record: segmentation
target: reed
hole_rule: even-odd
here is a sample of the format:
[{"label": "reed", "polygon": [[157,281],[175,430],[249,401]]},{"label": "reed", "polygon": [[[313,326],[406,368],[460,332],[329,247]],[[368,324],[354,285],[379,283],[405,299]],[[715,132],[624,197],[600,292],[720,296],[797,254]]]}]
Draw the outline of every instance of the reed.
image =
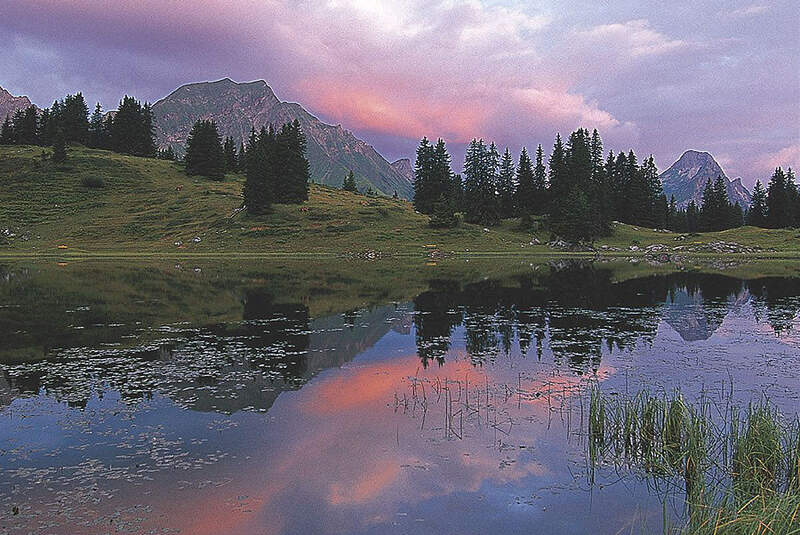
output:
[{"label": "reed", "polygon": [[[685,525],[678,533],[689,535],[800,534],[800,421],[787,426],[776,408],[766,400],[751,404],[744,412],[735,407],[722,411],[705,398],[694,404],[687,403],[680,391],[657,397],[644,390],[631,398],[604,395],[595,384],[589,392],[588,457],[590,483],[594,482],[595,471],[603,465],[612,465],[642,472],[661,488],[682,491],[686,506]],[[682,480],[680,490],[669,484]]]}]

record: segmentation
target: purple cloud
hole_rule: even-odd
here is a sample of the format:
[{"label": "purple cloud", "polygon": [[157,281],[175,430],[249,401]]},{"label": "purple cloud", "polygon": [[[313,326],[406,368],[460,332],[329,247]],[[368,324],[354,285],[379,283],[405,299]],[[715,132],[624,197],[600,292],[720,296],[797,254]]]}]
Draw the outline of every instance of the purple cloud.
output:
[{"label": "purple cloud", "polygon": [[444,137],[458,150],[472,136],[484,137],[516,149],[541,143],[548,148],[556,132],[566,133],[579,126],[599,128],[608,147],[653,154],[664,169],[687,147],[713,151],[731,176],[742,175],[748,184],[768,175],[773,162],[797,166],[800,126],[800,46],[796,30],[800,22],[800,8],[791,0],[757,4],[730,1],[722,12],[717,1],[705,0],[687,7],[656,2],[619,2],[612,6],[580,1],[556,8],[549,3],[477,0],[295,0],[208,0],[192,2],[77,0],[6,0],[0,25],[0,38],[10,46],[0,60],[0,85],[44,105],[70,91],[80,90],[111,108],[125,92],[153,101],[183,83],[229,76],[241,80],[265,78],[283,99],[296,100],[326,120],[340,122],[373,143],[389,158],[409,156],[419,136]]}]

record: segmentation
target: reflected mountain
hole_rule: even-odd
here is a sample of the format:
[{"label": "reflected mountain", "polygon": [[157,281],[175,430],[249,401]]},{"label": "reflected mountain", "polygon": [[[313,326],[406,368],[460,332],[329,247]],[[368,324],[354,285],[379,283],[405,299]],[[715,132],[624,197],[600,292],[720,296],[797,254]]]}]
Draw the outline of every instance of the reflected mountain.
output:
[{"label": "reflected mountain", "polygon": [[[383,304],[313,317],[311,299],[291,301],[291,275],[266,280],[251,274],[242,281],[235,273],[198,282],[185,273],[147,271],[142,275],[123,270],[108,278],[117,286],[134,279],[136,288],[153,287],[131,296],[131,307],[107,301],[107,292],[85,294],[69,285],[57,293],[26,270],[6,270],[2,273],[3,295],[0,311],[1,354],[6,362],[0,369],[0,407],[19,397],[41,393],[74,407],[85,407],[91,398],[112,390],[131,403],[152,399],[156,393],[166,395],[184,407],[203,412],[233,413],[242,410],[267,411],[282,392],[299,389],[321,371],[343,366],[390,334],[413,335],[421,366],[443,365],[453,352],[464,355],[475,367],[495,363],[502,359],[552,358],[554,364],[579,375],[594,373],[608,352],[632,350],[638,344],[652,344],[662,323],[671,326],[687,344],[709,339],[729,314],[751,309],[759,322],[763,317],[776,334],[789,332],[800,310],[800,280],[779,277],[744,280],[717,274],[682,272],[621,279],[618,270],[599,263],[562,261],[553,265],[516,267],[504,276],[482,278],[430,276],[409,305]],[[316,282],[312,281],[313,295],[321,295]],[[183,306],[191,306],[192,314],[180,312]],[[358,285],[350,287],[356,293],[364,289]]]},{"label": "reflected mountain", "polygon": [[761,279],[746,281],[715,274],[679,273],[615,281],[614,271],[588,263],[562,262],[541,273],[531,273],[504,280],[486,280],[475,283],[466,283],[456,280],[431,280],[430,289],[414,299],[417,348],[422,364],[427,367],[434,361],[442,366],[458,329],[463,328],[467,355],[475,365],[492,362],[500,355],[517,352],[525,358],[534,346],[537,359],[541,359],[545,344],[551,349],[555,363],[566,365],[578,374],[597,370],[605,347],[608,351],[631,349],[638,343],[652,343],[662,320],[676,331],[686,343],[709,339],[730,313],[738,313],[746,303],[753,302],[757,320],[763,315],[778,335],[790,327],[800,308],[800,286],[797,279]]},{"label": "reflected mountain", "polygon": [[0,377],[0,404],[6,405],[19,396],[32,396],[44,391],[49,397],[74,407],[84,408],[93,395],[113,390],[132,403],[152,399],[155,392],[167,395],[183,407],[203,412],[233,413],[244,410],[267,411],[282,392],[297,389],[323,370],[342,366],[383,338],[390,330],[404,330],[410,322],[403,311],[392,305],[354,312],[355,324],[343,314],[312,321],[305,305],[273,304],[270,296],[257,289],[246,296],[245,317],[242,321],[181,330],[170,329],[169,340],[131,350],[88,348],[62,352],[54,360],[7,366]]}]

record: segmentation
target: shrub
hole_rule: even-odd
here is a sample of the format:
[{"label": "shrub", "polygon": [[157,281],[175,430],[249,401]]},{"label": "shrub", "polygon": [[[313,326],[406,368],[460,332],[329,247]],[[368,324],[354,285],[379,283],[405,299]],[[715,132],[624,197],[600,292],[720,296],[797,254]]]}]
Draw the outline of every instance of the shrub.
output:
[{"label": "shrub", "polygon": [[105,186],[104,182],[101,178],[93,176],[86,176],[81,179],[81,183],[84,187],[91,188],[102,188]]}]

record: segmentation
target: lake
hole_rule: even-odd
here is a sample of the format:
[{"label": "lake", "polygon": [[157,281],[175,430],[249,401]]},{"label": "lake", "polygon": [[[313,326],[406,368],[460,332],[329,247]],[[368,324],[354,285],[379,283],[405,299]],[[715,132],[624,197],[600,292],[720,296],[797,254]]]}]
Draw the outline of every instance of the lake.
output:
[{"label": "lake", "polygon": [[0,262],[0,534],[303,534],[662,533],[664,522],[680,522],[683,512],[680,493],[664,492],[635,471],[603,466],[590,478],[586,452],[587,389],[593,384],[611,395],[681,390],[687,399],[742,404],[768,398],[789,421],[800,412],[800,274],[795,262],[746,263],[711,261],[690,265],[647,263],[641,259],[609,261],[474,258],[429,262],[330,260],[38,261]]}]

